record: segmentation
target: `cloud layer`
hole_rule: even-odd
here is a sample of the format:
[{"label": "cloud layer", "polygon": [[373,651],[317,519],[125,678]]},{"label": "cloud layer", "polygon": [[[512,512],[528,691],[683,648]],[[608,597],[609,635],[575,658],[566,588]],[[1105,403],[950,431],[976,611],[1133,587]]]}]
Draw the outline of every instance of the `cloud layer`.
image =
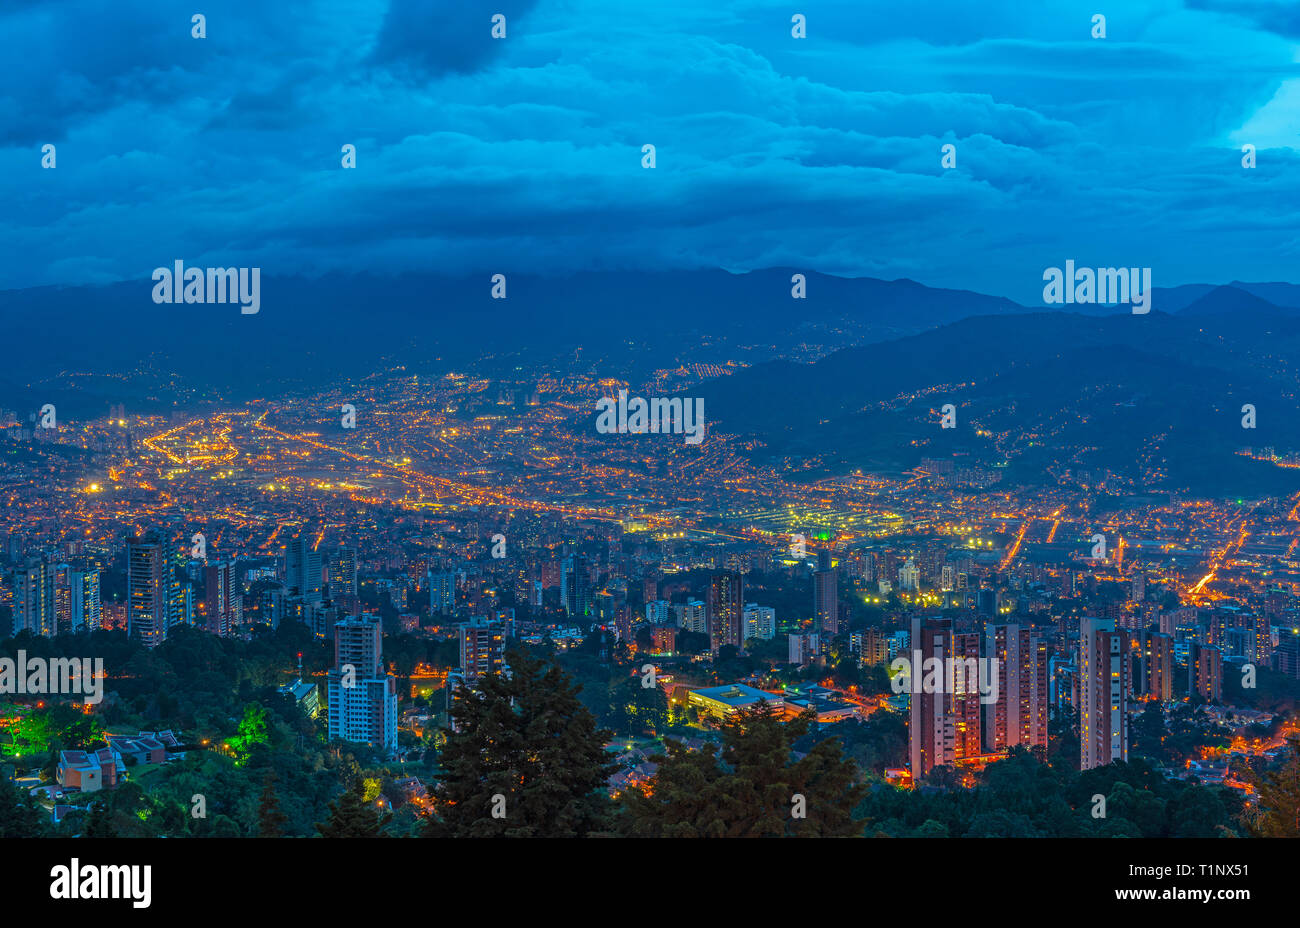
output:
[{"label": "cloud layer", "polygon": [[[1043,268],[1060,264],[1152,266],[1158,287],[1196,281],[1296,279],[1300,14],[1282,0],[1130,0],[1114,5],[1057,0],[987,4],[942,0],[918,4],[861,0],[660,0],[654,4],[599,0],[311,0],[290,4],[227,0],[203,4],[208,38],[192,39],[190,15],[149,0],[13,0],[0,11],[0,52],[11,65],[0,98],[0,288],[138,279],[179,257],[192,264],[256,264],[268,274],[422,270],[461,273],[635,268],[796,266],[837,274],[901,277],[1039,302]],[[58,168],[41,170],[40,148],[57,145]],[[357,169],[340,168],[342,145],[357,146]],[[940,168],[940,147],[957,146],[957,168]],[[1106,39],[1092,39],[1092,15],[1107,13]],[[807,16],[807,39],[790,36],[794,12]],[[507,38],[491,38],[491,16],[507,16]],[[1257,146],[1258,168],[1241,167],[1243,144]],[[641,168],[641,145],[657,148],[656,169]]]}]

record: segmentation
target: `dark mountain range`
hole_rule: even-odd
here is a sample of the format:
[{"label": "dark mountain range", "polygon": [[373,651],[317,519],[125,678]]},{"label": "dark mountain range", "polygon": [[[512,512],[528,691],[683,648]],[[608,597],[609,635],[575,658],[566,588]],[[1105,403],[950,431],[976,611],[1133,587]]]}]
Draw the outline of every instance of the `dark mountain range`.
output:
[{"label": "dark mountain range", "polygon": [[[816,462],[812,472],[833,472],[856,466],[877,469],[909,469],[924,456],[943,457],[962,451],[981,461],[1010,461],[1007,474],[1033,483],[1063,469],[1109,470],[1142,484],[1214,493],[1252,495],[1300,490],[1300,473],[1236,455],[1243,445],[1300,451],[1295,359],[1300,357],[1300,319],[1269,313],[1086,316],[1062,313],[973,318],[891,342],[843,350],[812,364],[774,363],[757,366],[701,387],[710,421],[717,427],[762,438],[768,455],[796,469],[800,460]],[[939,429],[939,408],[949,402],[958,409],[958,429]],[[1257,429],[1242,429],[1242,405],[1255,405]]]},{"label": "dark mountain range", "polygon": [[1181,316],[1215,316],[1233,313],[1280,316],[1290,315],[1295,316],[1293,312],[1278,306],[1252,293],[1234,286],[1222,286],[1210,291],[1179,311]]},{"label": "dark mountain range", "polygon": [[0,292],[0,328],[12,346],[0,377],[0,405],[23,406],[36,384],[44,398],[80,374],[66,400],[95,415],[112,402],[153,403],[181,391],[187,401],[216,394],[232,399],[260,396],[294,383],[322,383],[342,375],[359,376],[401,364],[419,371],[494,355],[541,358],[582,348],[585,358],[613,357],[618,365],[665,366],[699,345],[761,346],[764,360],[799,342],[839,346],[895,337],[974,315],[1026,312],[1009,300],[961,291],[929,288],[909,280],[847,279],[807,273],[805,299],[792,299],[790,269],[772,269],[737,275],[718,270],[674,273],[591,273],[565,278],[508,275],[506,299],[492,299],[490,275],[455,280],[430,276],[381,277],[332,275],[315,279],[262,277],[260,312],[244,316],[233,304],[154,304],[150,278],[100,287],[48,288]]},{"label": "dark mountain range", "polygon": [[[710,424],[763,438],[768,455],[817,472],[847,467],[907,468],[923,457],[964,450],[984,459],[1009,458],[1008,475],[1034,481],[1065,466],[1126,472],[1167,471],[1170,485],[1229,488],[1232,493],[1288,485],[1291,472],[1232,454],[1243,445],[1300,451],[1295,359],[1300,358],[1300,288],[1289,284],[1192,285],[1164,291],[1164,302],[1182,310],[1139,315],[1098,306],[1093,314],[1033,311],[1005,299],[899,281],[807,275],[807,300],[791,299],[791,268],[735,275],[720,271],[648,274],[611,272],[556,278],[510,275],[507,300],[492,300],[489,274],[473,278],[330,276],[312,280],[264,278],[259,314],[242,316],[237,305],[153,304],[150,280],[95,288],[53,288],[0,292],[0,321],[8,349],[0,376],[0,407],[28,411],[52,401],[66,417],[101,414],[116,401],[136,410],[251,398],[400,366],[422,373],[473,360],[484,366],[571,364],[574,350],[603,373],[668,366],[692,356],[711,360],[732,357],[763,362],[700,387]],[[773,360],[800,342],[845,347],[812,364]],[[937,408],[948,401],[959,408],[959,429],[938,430]],[[1239,427],[1242,403],[1256,405],[1258,429]]]}]

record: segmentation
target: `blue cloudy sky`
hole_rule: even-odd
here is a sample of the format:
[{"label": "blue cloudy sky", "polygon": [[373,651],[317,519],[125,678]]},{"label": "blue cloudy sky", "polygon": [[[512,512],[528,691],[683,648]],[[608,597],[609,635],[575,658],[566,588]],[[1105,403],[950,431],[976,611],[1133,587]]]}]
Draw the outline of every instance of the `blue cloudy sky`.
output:
[{"label": "blue cloudy sky", "polygon": [[[265,274],[423,270],[448,272],[791,266],[853,276],[902,277],[1040,302],[1042,270],[1072,257],[1081,265],[1152,266],[1156,284],[1300,279],[1300,4],[1290,0],[652,0],[192,0],[8,0],[0,9],[0,205],[0,288],[142,279],[177,258],[199,265],[259,265]],[[958,168],[940,169],[940,146],[957,145]],[[206,14],[208,39],[190,38],[193,12]],[[344,143],[358,146],[357,170],[339,167]],[[507,15],[508,38],[489,37],[494,12]],[[1257,145],[1258,168],[1242,169],[1240,146]],[[40,148],[57,145],[57,169],[41,170]],[[791,38],[791,14],[806,15],[808,38]],[[657,145],[657,169],[640,168],[644,143]],[[1093,13],[1106,14],[1107,38],[1091,38]]]}]

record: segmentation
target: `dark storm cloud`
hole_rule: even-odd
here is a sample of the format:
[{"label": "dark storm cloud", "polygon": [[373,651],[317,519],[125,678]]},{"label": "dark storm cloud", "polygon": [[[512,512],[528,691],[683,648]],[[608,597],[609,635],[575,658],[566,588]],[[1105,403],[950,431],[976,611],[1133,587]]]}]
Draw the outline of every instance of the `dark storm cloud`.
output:
[{"label": "dark storm cloud", "polygon": [[[662,0],[652,5],[601,0],[474,4],[325,0],[288,5],[240,0],[204,4],[209,38],[191,39],[189,15],[147,0],[0,7],[0,56],[21,63],[0,89],[0,287],[137,278],[178,257],[197,264],[257,264],[270,274],[429,269],[450,272],[793,265],[835,273],[912,278],[1037,300],[1043,268],[1074,258],[1081,264],[1154,266],[1160,283],[1293,278],[1300,168],[1294,148],[1300,84],[1292,43],[1249,16],[1185,7],[1172,0],[1131,0],[1110,17],[1105,41],[1089,37],[1091,6],[1070,0],[974,5],[964,0],[932,0],[924,17],[907,4],[837,0],[806,2],[809,38],[791,38],[789,7],[767,0]],[[59,169],[41,171],[39,148],[57,143]],[[490,38],[492,12],[508,15],[509,38]],[[957,145],[958,168],[941,169],[940,146]],[[640,168],[642,144],[657,145],[657,169]],[[357,170],[340,169],[342,145],[357,146]],[[1242,144],[1258,147],[1258,169],[1240,167]]]}]

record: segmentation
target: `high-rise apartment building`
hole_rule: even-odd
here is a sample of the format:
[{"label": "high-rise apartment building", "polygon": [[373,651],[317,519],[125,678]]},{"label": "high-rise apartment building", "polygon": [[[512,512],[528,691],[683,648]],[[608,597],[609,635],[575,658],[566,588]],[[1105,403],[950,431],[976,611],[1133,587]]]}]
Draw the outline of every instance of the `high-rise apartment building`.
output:
[{"label": "high-rise apartment building", "polygon": [[431,571],[426,576],[426,586],[430,599],[430,610],[433,615],[449,615],[454,613],[456,601],[456,581],[455,574],[450,572],[443,572],[435,573]]},{"label": "high-rise apartment building", "polygon": [[744,616],[743,638],[747,640],[754,638],[762,640],[772,640],[775,636],[776,621],[774,608],[751,603],[745,605]]},{"label": "high-rise apartment building", "polygon": [[479,616],[457,626],[461,673],[465,683],[471,685],[485,674],[499,672],[504,668],[504,652],[505,632],[504,623],[489,620],[485,617]]},{"label": "high-rise apartment building", "polygon": [[91,631],[99,629],[102,624],[102,605],[100,581],[100,571],[96,568],[74,569],[70,575],[71,622],[73,631]]},{"label": "high-rise apartment building", "polygon": [[33,635],[52,636],[56,631],[53,571],[48,563],[40,559],[33,558],[16,568],[13,575],[12,612],[12,634],[27,630]]},{"label": "high-rise apartment building", "polygon": [[340,546],[329,559],[328,574],[329,592],[332,600],[344,596],[356,596],[359,592],[356,552],[352,547]]},{"label": "high-rise apartment building", "polygon": [[1046,641],[1032,629],[1013,624],[985,626],[984,656],[998,676],[998,699],[983,705],[982,736],[985,753],[997,753],[1018,745],[1031,749],[1040,748],[1045,752],[1048,745],[1049,692],[1049,655]]},{"label": "high-rise apartment building", "polygon": [[1141,635],[1139,650],[1139,662],[1134,681],[1134,691],[1144,699],[1165,702],[1173,699],[1174,641],[1171,635],[1155,632],[1144,631]]},{"label": "high-rise apartment building", "polygon": [[335,666],[327,676],[329,739],[367,743],[392,756],[397,751],[397,699],[395,678],[385,672],[382,663],[380,619],[378,615],[367,614],[346,619],[335,625]]},{"label": "high-rise apartment building", "polygon": [[1082,771],[1127,759],[1129,732],[1128,704],[1130,666],[1128,634],[1125,630],[1116,630],[1114,620],[1086,617],[1081,620],[1080,650],[1077,677]]},{"label": "high-rise apartment building", "polygon": [[593,589],[588,561],[585,557],[573,555],[565,558],[562,562],[561,573],[561,585],[562,601],[567,615],[571,618],[585,618],[592,614],[594,606]]},{"label": "high-rise apartment building", "polygon": [[[980,694],[978,682],[979,634],[972,632],[956,632],[951,619],[927,620],[913,617],[911,634],[912,654],[908,656],[913,684],[910,701],[909,749],[912,778],[918,779],[927,775],[935,766],[948,765],[982,754]],[[938,692],[924,692],[931,687],[916,685],[925,678],[924,661],[937,658],[944,670]],[[918,655],[923,666],[915,664]]]},{"label": "high-rise apartment building", "polygon": [[240,596],[236,589],[234,564],[228,560],[212,560],[204,567],[206,625],[209,632],[220,637],[228,637],[233,631],[236,625],[235,612],[235,602]]},{"label": "high-rise apartment building", "polygon": [[820,632],[823,642],[829,643],[829,640],[839,633],[838,582],[838,571],[831,566],[831,557],[829,552],[821,550],[818,554],[818,570],[813,573],[814,613],[814,626]]},{"label": "high-rise apartment building", "polygon": [[739,648],[743,646],[743,636],[744,584],[742,575],[734,570],[714,574],[710,581],[708,607],[711,648],[716,654],[722,647],[730,645]]},{"label": "high-rise apartment building", "polygon": [[677,622],[678,627],[686,631],[699,634],[709,634],[707,605],[701,600],[690,600],[686,603],[674,607],[678,615]]},{"label": "high-rise apartment building", "polygon": [[1189,646],[1188,659],[1188,670],[1189,674],[1188,689],[1190,694],[1197,695],[1207,701],[1222,701],[1223,655],[1219,648],[1206,646],[1194,642]]},{"label": "high-rise apartment building", "polygon": [[186,588],[182,581],[185,563],[184,549],[157,532],[149,532],[142,536],[133,536],[127,540],[127,613],[128,635],[139,638],[146,647],[155,647],[166,639],[169,629],[188,620]]},{"label": "high-rise apartment building", "polygon": [[321,555],[315,548],[315,534],[306,526],[302,526],[286,543],[285,549],[286,567],[285,585],[289,594],[300,596],[310,603],[320,602],[323,598],[323,576]]}]

